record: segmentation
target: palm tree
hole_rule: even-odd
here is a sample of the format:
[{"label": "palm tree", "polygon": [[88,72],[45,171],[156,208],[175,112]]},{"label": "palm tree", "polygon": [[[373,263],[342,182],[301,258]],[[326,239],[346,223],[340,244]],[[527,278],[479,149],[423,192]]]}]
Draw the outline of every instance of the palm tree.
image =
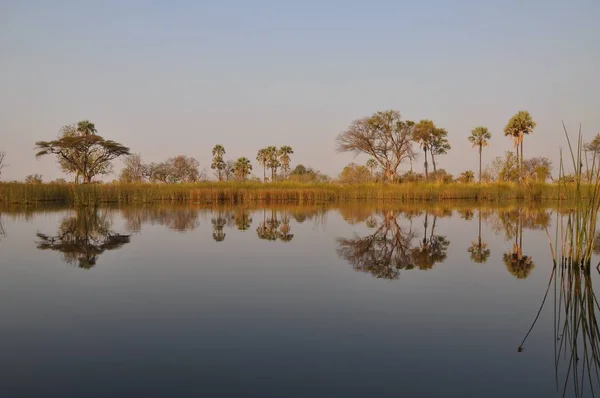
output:
[{"label": "palm tree", "polygon": [[267,157],[267,152],[266,148],[263,148],[258,151],[256,160],[257,160],[260,165],[263,166],[263,182],[266,182],[266,177]]},{"label": "palm tree", "polygon": [[292,148],[289,146],[282,146],[279,150],[278,154],[282,169],[284,178],[287,177],[287,174],[290,168],[290,155],[294,153]]},{"label": "palm tree", "polygon": [[523,177],[522,173],[523,165],[523,145],[524,135],[528,135],[532,133],[536,125],[528,111],[519,111],[510,119],[504,130],[505,136],[512,137],[517,155],[517,159],[519,159],[519,144],[520,146],[520,151],[521,155],[519,163],[519,177],[521,181]]},{"label": "palm tree", "polygon": [[482,177],[482,148],[489,145],[487,144],[491,138],[491,134],[487,127],[479,126],[472,130],[471,134],[468,138],[471,143],[472,143],[474,148],[477,147],[479,148],[479,182],[481,185]]},{"label": "palm tree", "polygon": [[278,155],[278,151],[276,147],[274,146],[270,146],[265,149],[266,153],[266,157],[267,161],[266,160],[267,167],[271,169],[271,181],[275,181],[276,174],[277,172],[277,168],[282,164],[279,162]]},{"label": "palm tree", "polygon": [[424,163],[425,175],[426,179],[428,176],[428,169],[427,154],[433,133],[435,129],[434,123],[430,120],[422,120],[414,126],[413,139],[423,149],[425,157]]},{"label": "palm tree", "polygon": [[241,181],[245,181],[247,177],[250,173],[252,169],[252,166],[250,160],[245,157],[240,157],[236,162],[234,168],[236,177]]},{"label": "palm tree", "polygon": [[378,165],[376,160],[372,158],[371,158],[366,162],[366,166],[370,171],[372,175],[373,177],[374,175],[374,173],[377,168]]},{"label": "palm tree", "polygon": [[221,145],[216,145],[212,150],[213,160],[211,166],[212,169],[216,170],[219,182],[223,180],[223,171],[226,167],[226,163],[224,162],[223,157],[225,153],[225,148]]},{"label": "palm tree", "polygon": [[83,135],[93,135],[97,134],[97,131],[94,124],[88,120],[84,120],[77,123],[77,131]]}]

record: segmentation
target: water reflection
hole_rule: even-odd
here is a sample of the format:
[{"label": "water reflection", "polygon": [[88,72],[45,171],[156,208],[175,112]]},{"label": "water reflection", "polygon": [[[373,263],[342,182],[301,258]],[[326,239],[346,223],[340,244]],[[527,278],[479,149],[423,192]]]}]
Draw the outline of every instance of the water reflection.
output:
[{"label": "water reflection", "polygon": [[2,214],[0,211],[0,242],[6,235],[6,234],[3,223]]},{"label": "water reflection", "polygon": [[[487,261],[491,254],[491,250],[487,246],[487,244],[482,241],[482,234],[481,230],[482,222],[482,213],[480,208],[478,211],[478,236],[477,241],[472,241],[471,246],[467,249],[470,254],[471,261],[481,264],[487,262]],[[467,220],[472,219],[473,215],[472,211],[466,214],[468,215],[461,217]]]},{"label": "water reflection", "polygon": [[363,237],[347,238],[337,238],[338,245],[337,252],[339,256],[349,262],[356,271],[369,273],[378,278],[391,279],[398,279],[400,270],[414,268],[412,242],[416,235],[412,229],[412,225],[401,227],[399,217],[399,211],[386,211],[381,214],[371,216],[370,221],[378,225],[373,233]]},{"label": "water reflection", "polygon": [[106,212],[101,212],[95,209],[86,208],[77,210],[75,215],[64,217],[59,226],[57,234],[52,236],[37,232],[38,241],[36,243],[38,249],[57,251],[63,254],[64,261],[72,265],[76,265],[80,268],[89,269],[95,265],[99,256],[107,250],[115,250],[130,242],[130,235],[116,233],[111,230],[111,220]]},{"label": "water reflection", "polygon": [[222,242],[225,240],[226,234],[224,231],[224,227],[228,224],[228,214],[219,211],[211,220],[212,228],[212,235],[213,239],[217,242]]},{"label": "water reflection", "polygon": [[[453,216],[453,207],[444,205],[424,207],[410,204],[388,208],[376,204],[344,206],[335,209],[348,224],[367,227],[371,232],[365,236],[338,239],[336,250],[339,256],[349,262],[357,271],[369,273],[378,278],[397,279],[401,270],[417,269],[428,270],[447,259],[450,242],[447,236],[436,232],[441,218]],[[174,231],[183,232],[194,231],[199,228],[202,220],[211,221],[204,224],[212,229],[212,237],[215,242],[223,242],[231,231],[247,231],[254,227],[258,239],[285,243],[293,241],[295,236],[294,226],[313,219],[316,225],[325,225],[329,209],[322,206],[296,206],[292,205],[258,209],[244,206],[206,208],[189,206],[167,206],[125,207],[118,210],[125,223],[125,230],[129,232],[141,232],[144,224],[163,225]],[[503,235],[512,247],[501,255],[497,262],[504,265],[509,273],[520,279],[528,278],[535,266],[533,258],[524,251],[524,236],[527,230],[545,230],[549,225],[552,212],[545,209],[461,207],[456,209],[461,219],[472,220],[476,217],[478,237],[466,248],[473,263],[486,263],[493,254],[482,235],[482,223],[487,223],[495,234]],[[129,235],[116,234],[108,230],[110,225],[107,215],[89,210],[80,210],[75,217],[66,217],[58,228],[60,232],[55,236],[39,235],[38,248],[72,253],[64,256],[72,263],[74,256],[83,268],[88,268],[94,265],[96,257],[104,250],[110,250],[129,241]],[[79,238],[86,229],[91,236],[87,239]],[[4,232],[0,221],[0,239]],[[31,217],[32,212],[28,210],[27,215]]]},{"label": "water reflection", "polygon": [[[414,264],[420,269],[424,270],[433,268],[436,263],[442,262],[448,257],[446,253],[450,243],[446,237],[447,236],[437,235],[435,233],[436,222],[438,217],[437,211],[433,215],[433,220],[429,236],[428,234],[427,236],[429,212],[425,212],[424,221],[424,233],[419,247],[412,249],[412,256]],[[441,217],[451,215],[451,212],[443,211],[439,213]]]},{"label": "water reflection", "polygon": [[503,254],[502,260],[508,271],[518,279],[524,279],[528,277],[536,265],[530,255],[524,254],[523,243],[523,233],[524,229],[533,230],[546,230],[550,225],[552,212],[544,209],[515,208],[517,209],[497,210],[491,220],[491,229],[497,234],[503,234],[507,241],[512,241],[512,249]]},{"label": "water reflection", "polygon": [[236,226],[239,231],[244,231],[249,230],[251,226],[253,221],[252,217],[248,209],[239,208],[234,211],[233,218],[235,222]]},{"label": "water reflection", "polygon": [[263,240],[289,242],[293,239],[294,235],[291,234],[290,217],[288,213],[284,212],[280,214],[275,210],[271,210],[268,217],[266,209],[263,212],[263,219],[259,224],[256,230],[258,238]]},{"label": "water reflection", "polygon": [[549,292],[553,292],[554,359],[556,386],[557,391],[562,391],[562,396],[566,396],[567,390],[572,388],[573,396],[578,397],[589,395],[594,396],[594,391],[600,386],[600,331],[596,315],[600,308],[593,286],[590,267],[575,263],[569,255],[570,249],[565,245],[561,243],[560,252],[557,259],[554,255],[554,249],[551,244],[550,250],[553,254],[553,265],[546,291],[539,309],[531,326],[518,348],[518,352],[524,352],[525,344],[539,319],[543,308],[546,304]]},{"label": "water reflection", "polygon": [[143,224],[160,225],[165,226],[174,231],[182,232],[195,230],[199,225],[199,210],[186,207],[155,207],[151,206],[138,208],[134,207],[126,207],[121,210],[122,217],[126,220],[126,229],[131,232],[140,232]]}]

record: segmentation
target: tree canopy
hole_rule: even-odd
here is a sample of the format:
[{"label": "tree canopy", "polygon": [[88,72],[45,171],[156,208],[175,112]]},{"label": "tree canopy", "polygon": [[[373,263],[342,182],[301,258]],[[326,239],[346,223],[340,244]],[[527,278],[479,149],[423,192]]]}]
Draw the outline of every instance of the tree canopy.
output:
[{"label": "tree canopy", "polygon": [[353,121],[347,130],[339,134],[336,139],[338,152],[350,152],[356,154],[365,154],[375,159],[381,166],[384,172],[384,176],[387,181],[392,181],[397,174],[397,169],[402,162],[415,156],[412,144],[414,122],[401,120],[400,112],[392,110],[378,112],[369,117]]},{"label": "tree canopy", "polygon": [[[94,177],[105,172],[113,160],[121,156],[129,155],[129,149],[121,144],[114,141],[104,139],[102,136],[98,135],[94,124],[86,120],[79,122],[74,130],[71,128],[67,129],[63,128],[63,134],[55,140],[49,141],[36,141],[36,147],[37,151],[36,156],[38,158],[46,155],[53,154],[57,155],[60,162],[67,165],[78,174],[82,176],[85,183],[90,183]],[[66,130],[71,133],[65,134]]]}]

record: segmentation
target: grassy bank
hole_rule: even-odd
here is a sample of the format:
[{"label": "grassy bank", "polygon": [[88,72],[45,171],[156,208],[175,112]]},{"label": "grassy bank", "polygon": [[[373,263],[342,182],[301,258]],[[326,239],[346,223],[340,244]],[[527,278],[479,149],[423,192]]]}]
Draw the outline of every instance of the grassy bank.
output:
[{"label": "grassy bank", "polygon": [[368,201],[407,201],[452,200],[498,201],[511,200],[537,201],[546,200],[568,200],[575,195],[575,189],[563,186],[561,190],[554,184],[523,184],[499,183],[479,185],[453,183],[449,184],[427,183],[381,184],[341,185],[331,183],[317,184],[303,184],[286,182],[269,184],[255,183],[224,183],[209,182],[194,184],[95,184],[87,185],[4,183],[0,184],[0,204],[28,204],[42,202],[72,205],[152,203],[159,202],[211,204],[216,203],[242,204],[247,203],[338,203]]}]

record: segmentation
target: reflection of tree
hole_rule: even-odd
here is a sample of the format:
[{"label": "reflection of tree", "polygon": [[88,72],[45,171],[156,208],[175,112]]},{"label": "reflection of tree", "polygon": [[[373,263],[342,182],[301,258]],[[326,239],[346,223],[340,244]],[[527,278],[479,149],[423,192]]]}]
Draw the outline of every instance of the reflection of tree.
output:
[{"label": "reflection of tree", "polygon": [[397,212],[387,211],[375,232],[364,237],[356,237],[352,239],[338,238],[338,255],[346,260],[358,271],[370,273],[378,278],[391,279],[398,279],[400,270],[414,268],[413,259],[411,252],[412,241],[415,235],[410,228],[405,230],[399,225]]},{"label": "reflection of tree", "polygon": [[166,226],[170,229],[181,232],[195,230],[199,225],[199,211],[191,208],[175,207],[150,207],[136,208],[126,207],[121,210],[122,215],[126,221],[126,230],[133,232],[139,232],[144,223],[157,224]]},{"label": "reflection of tree", "polygon": [[420,269],[431,269],[436,263],[444,261],[447,256],[446,252],[450,243],[445,236],[435,235],[435,228],[437,219],[437,215],[434,215],[430,236],[427,235],[428,221],[429,213],[426,211],[424,221],[424,235],[419,247],[412,249],[412,256],[414,264]]},{"label": "reflection of tree", "polygon": [[247,210],[242,208],[238,208],[235,212],[234,217],[233,217],[238,230],[243,231],[248,230],[250,227],[252,223],[252,218],[248,211]]},{"label": "reflection of tree", "polygon": [[294,235],[290,233],[291,229],[289,216],[285,213],[282,218],[282,220],[281,224],[279,228],[278,239],[284,242],[288,242],[292,240],[294,236]]},{"label": "reflection of tree", "polygon": [[472,209],[470,208],[466,208],[468,209],[459,209],[458,212],[461,218],[466,220],[468,221],[472,219],[474,215],[474,213]]},{"label": "reflection of tree", "polygon": [[543,209],[520,209],[503,210],[499,210],[496,214],[491,223],[491,228],[494,233],[499,234],[504,234],[508,241],[520,233],[518,230],[521,228],[537,230],[543,230],[547,229],[550,223],[550,219],[552,213]]},{"label": "reflection of tree", "polygon": [[275,210],[271,210],[270,218],[266,216],[266,210],[263,210],[263,220],[259,224],[256,231],[259,238],[264,240],[275,241],[279,240],[283,242],[288,242],[292,240],[294,236],[291,232],[290,219],[290,215],[284,212],[281,216],[281,220],[278,219],[278,215]]},{"label": "reflection of tree", "polygon": [[511,252],[504,253],[503,257],[503,261],[510,273],[519,279],[524,279],[528,277],[534,267],[534,263],[531,257],[523,254],[523,246],[522,242],[523,234],[523,226],[525,219],[519,210],[514,225],[515,236],[514,234],[515,239],[513,243],[513,248]]},{"label": "reflection of tree", "polygon": [[472,242],[468,250],[470,254],[471,260],[476,263],[485,263],[489,257],[491,253],[490,249],[487,248],[487,244],[482,242],[481,225],[482,218],[481,215],[481,209],[479,209],[478,214],[478,238],[476,242]]},{"label": "reflection of tree", "polygon": [[218,212],[216,217],[211,218],[212,228],[213,231],[212,234],[213,239],[217,242],[221,242],[225,240],[226,234],[224,231],[224,228],[227,223],[227,218],[225,214],[221,212]]},{"label": "reflection of tree", "polygon": [[111,223],[106,214],[100,214],[96,209],[78,209],[75,216],[63,218],[56,236],[50,236],[38,232],[37,248],[41,250],[50,250],[62,252],[64,261],[70,264],[78,264],[79,268],[90,269],[95,265],[98,257],[105,251],[119,249],[125,244],[130,242],[130,236],[111,232]]}]

